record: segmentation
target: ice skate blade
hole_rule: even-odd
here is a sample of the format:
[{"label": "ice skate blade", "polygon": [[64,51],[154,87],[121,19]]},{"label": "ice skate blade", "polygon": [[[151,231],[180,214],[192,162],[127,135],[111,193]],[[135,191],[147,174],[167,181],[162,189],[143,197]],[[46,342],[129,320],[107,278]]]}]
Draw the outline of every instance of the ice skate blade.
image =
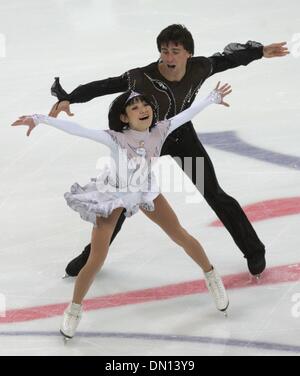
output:
[{"label": "ice skate blade", "polygon": [[251,275],[251,278],[256,282],[260,282],[258,281],[262,280],[263,274],[258,274],[254,275]]},{"label": "ice skate blade", "polygon": [[71,337],[67,337],[61,330],[60,332],[63,337],[63,339],[64,345],[68,345],[67,344],[72,338]]},{"label": "ice skate blade", "polygon": [[229,301],[227,305],[224,309],[222,309],[218,310],[222,313],[223,313],[224,317],[227,318],[228,316],[228,310],[230,303]]},{"label": "ice skate blade", "polygon": [[65,345],[67,345],[70,340],[71,339],[67,337],[63,337],[64,346]]},{"label": "ice skate blade", "polygon": [[220,310],[220,311],[224,316],[226,319],[228,316],[228,312],[227,308],[223,310]]}]

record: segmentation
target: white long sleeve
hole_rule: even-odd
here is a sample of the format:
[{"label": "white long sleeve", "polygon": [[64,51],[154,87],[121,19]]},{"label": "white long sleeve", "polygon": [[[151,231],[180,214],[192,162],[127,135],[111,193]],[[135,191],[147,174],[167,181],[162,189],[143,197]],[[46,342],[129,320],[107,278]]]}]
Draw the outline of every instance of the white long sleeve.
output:
[{"label": "white long sleeve", "polygon": [[195,100],[189,108],[185,110],[173,117],[169,119],[170,123],[170,127],[168,133],[168,135],[182,125],[192,120],[197,114],[203,110],[208,106],[214,103],[221,103],[222,98],[220,94],[215,90],[214,90],[204,99],[200,99],[196,98]]},{"label": "white long sleeve", "polygon": [[64,120],[44,115],[37,114],[32,116],[35,123],[37,125],[41,123],[49,125],[66,133],[80,137],[89,139],[105,145],[112,149],[116,146],[110,135],[105,131],[85,128],[74,122],[68,120]]}]

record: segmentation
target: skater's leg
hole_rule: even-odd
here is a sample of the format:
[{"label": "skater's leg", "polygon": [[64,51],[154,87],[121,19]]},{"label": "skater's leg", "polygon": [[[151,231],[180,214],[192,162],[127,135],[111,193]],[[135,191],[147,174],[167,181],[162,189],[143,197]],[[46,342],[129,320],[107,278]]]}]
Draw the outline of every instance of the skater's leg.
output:
[{"label": "skater's leg", "polygon": [[146,216],[163,229],[170,238],[177,244],[182,247],[185,251],[203,270],[207,286],[214,300],[217,309],[225,312],[229,304],[228,297],[221,278],[211,264],[204,250],[199,242],[182,227],[175,213],[172,209],[163,195],[159,195],[154,201],[155,205],[155,210],[151,212],[143,210]]},{"label": "skater's leg", "polygon": [[97,226],[93,226],[91,241],[91,250],[90,255],[85,265],[80,272],[76,280],[73,297],[73,303],[81,304],[83,299],[92,283],[97,273],[103,264],[107,255],[111,238],[115,227],[119,217],[123,209],[117,209],[107,218],[97,217]]},{"label": "skater's leg", "polygon": [[[87,261],[91,250],[91,244],[88,244],[85,248],[83,252],[75,258],[69,262],[65,270],[67,275],[70,276],[77,276],[82,268],[83,268]],[[118,221],[115,228],[111,238],[110,243],[111,244],[117,235],[121,228],[126,218],[124,214],[126,210],[124,209],[119,217]]]},{"label": "skater's leg", "polygon": [[161,194],[154,200],[155,206],[155,211],[152,212],[144,210],[143,211],[146,216],[163,229],[170,238],[177,244],[182,247],[185,251],[203,270],[205,273],[213,269],[200,243],[183,228],[180,223],[175,213],[164,196]]},{"label": "skater's leg", "polygon": [[92,283],[98,271],[104,262],[108,252],[110,240],[119,217],[123,209],[115,209],[108,218],[97,218],[97,224],[92,231],[91,251],[87,262],[80,272],[76,280],[73,295],[73,300],[64,312],[63,319],[59,330],[66,340],[74,336],[82,315],[82,302]]},{"label": "skater's leg", "polygon": [[[222,190],[218,182],[212,162],[209,156],[199,140],[193,126],[186,126],[182,135],[183,140],[177,139],[179,144],[175,151],[171,150],[172,155],[180,158],[180,166],[191,179],[201,193],[201,186],[202,180],[197,177],[197,157],[204,157],[204,198],[217,215],[231,235],[237,245],[247,259],[249,269],[252,274],[259,274],[264,270],[265,266],[265,257],[264,259],[265,249],[264,244],[261,242],[243,210],[237,201]],[[188,157],[192,158],[192,168],[190,169],[184,165],[184,157]],[[178,158],[174,159],[178,162]],[[200,187],[198,184],[200,181]]]}]

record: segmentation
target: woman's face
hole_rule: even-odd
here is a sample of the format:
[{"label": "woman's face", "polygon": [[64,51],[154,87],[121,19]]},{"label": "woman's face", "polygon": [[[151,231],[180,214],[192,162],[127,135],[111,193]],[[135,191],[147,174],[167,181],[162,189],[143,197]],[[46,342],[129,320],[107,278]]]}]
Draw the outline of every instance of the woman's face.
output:
[{"label": "woman's face", "polygon": [[139,131],[144,131],[150,128],[152,124],[153,116],[153,111],[151,106],[147,103],[141,99],[137,99],[134,103],[127,106],[125,110],[127,114],[121,114],[120,118],[122,122],[127,123],[131,129]]}]

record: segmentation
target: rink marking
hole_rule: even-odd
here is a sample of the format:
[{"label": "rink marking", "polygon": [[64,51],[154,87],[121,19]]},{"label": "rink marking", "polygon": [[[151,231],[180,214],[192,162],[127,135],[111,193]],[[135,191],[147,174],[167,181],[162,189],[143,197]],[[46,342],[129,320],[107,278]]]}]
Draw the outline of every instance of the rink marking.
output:
[{"label": "rink marking", "polygon": [[[280,217],[291,215],[295,215],[300,214],[300,197],[291,197],[289,198],[281,198],[263,201],[243,207],[243,209],[250,221],[250,222],[254,222]],[[211,223],[210,226],[217,227],[224,227],[221,221],[218,220]]]},{"label": "rink marking", "polygon": [[295,170],[300,170],[300,159],[299,157],[272,151],[267,149],[255,146],[248,143],[243,140],[233,131],[227,131],[223,132],[198,133],[198,137],[202,143],[223,151],[229,152],[254,159],[284,167]]},{"label": "rink marking", "polygon": [[[116,294],[88,299],[84,300],[84,307],[85,311],[92,311],[106,308],[110,308],[156,301],[180,297],[194,294],[207,293],[207,289],[204,280],[196,280],[159,287],[120,293]],[[227,289],[236,289],[252,287],[260,287],[264,285],[276,284],[288,282],[300,281],[300,264],[294,264],[269,268],[265,271],[261,280],[257,282],[247,273],[243,273],[225,276],[222,278]],[[0,317],[0,324],[9,323],[13,323],[29,321],[54,317],[62,314],[68,303],[62,303],[60,304],[55,304],[18,309],[8,310],[5,317]]]},{"label": "rink marking", "polygon": [[[300,346],[283,344],[277,343],[246,340],[227,338],[208,337],[180,335],[158,334],[143,333],[105,332],[76,332],[76,338],[80,337],[83,338],[108,338],[141,340],[156,341],[197,343],[218,346],[247,348],[295,353],[300,353]],[[5,332],[0,332],[0,336],[23,337],[34,336],[57,337],[61,338],[61,334],[57,331],[7,331]]]}]

